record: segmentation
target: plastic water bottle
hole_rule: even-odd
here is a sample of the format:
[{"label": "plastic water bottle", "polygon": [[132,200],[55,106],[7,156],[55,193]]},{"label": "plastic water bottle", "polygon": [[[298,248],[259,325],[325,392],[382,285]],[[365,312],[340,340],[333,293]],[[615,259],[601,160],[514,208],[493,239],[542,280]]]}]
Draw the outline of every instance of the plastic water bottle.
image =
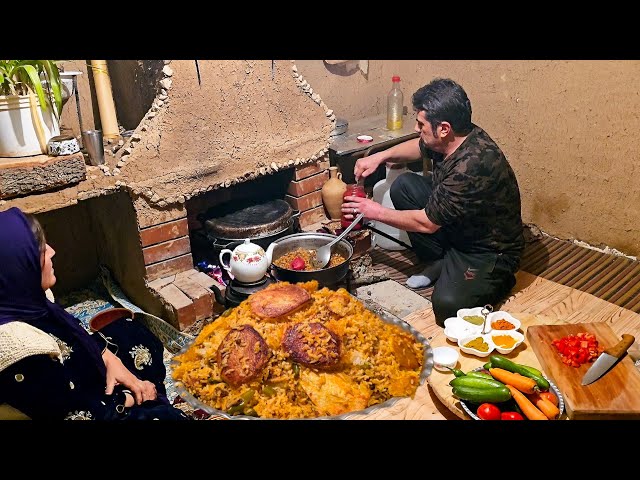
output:
[{"label": "plastic water bottle", "polygon": [[392,88],[388,94],[387,99],[387,130],[398,130],[402,128],[403,124],[403,94],[400,88],[400,76],[392,76]]},{"label": "plastic water bottle", "polygon": [[[390,189],[392,184],[399,175],[408,171],[405,165],[391,164],[387,164],[386,169],[386,178],[377,182],[373,188],[373,200],[385,207],[393,209],[394,207],[390,197]],[[406,232],[375,220],[373,227],[401,241],[410,245],[410,240]],[[403,246],[378,234],[374,234],[373,244],[387,250],[405,250]]]}]

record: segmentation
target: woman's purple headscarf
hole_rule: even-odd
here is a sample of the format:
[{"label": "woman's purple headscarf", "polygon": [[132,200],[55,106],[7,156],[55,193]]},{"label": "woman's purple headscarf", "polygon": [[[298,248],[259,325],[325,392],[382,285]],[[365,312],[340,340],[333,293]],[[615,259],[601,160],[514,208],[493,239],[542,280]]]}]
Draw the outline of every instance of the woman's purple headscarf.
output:
[{"label": "woman's purple headscarf", "polygon": [[22,211],[15,207],[0,213],[0,325],[14,321],[21,321],[42,329],[52,322],[62,324],[89,352],[94,359],[97,367],[104,376],[106,371],[98,345],[83,328],[75,318],[58,305],[48,300],[41,285],[42,271],[39,245]]}]

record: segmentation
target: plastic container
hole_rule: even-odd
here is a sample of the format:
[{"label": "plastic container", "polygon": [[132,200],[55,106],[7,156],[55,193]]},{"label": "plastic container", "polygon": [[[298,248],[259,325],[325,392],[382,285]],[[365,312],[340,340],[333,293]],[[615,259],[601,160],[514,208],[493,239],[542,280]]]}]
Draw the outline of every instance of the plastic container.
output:
[{"label": "plastic container", "polygon": [[400,76],[392,76],[392,88],[387,96],[387,130],[398,130],[402,128],[403,124],[403,93],[400,87]]},{"label": "plastic container", "polygon": [[[386,178],[376,183],[373,188],[373,200],[385,207],[394,209],[390,196],[390,190],[391,186],[397,177],[403,173],[408,172],[407,166],[394,164],[387,164],[386,171]],[[410,245],[410,240],[406,232],[395,227],[376,221],[373,226],[377,229],[405,243]],[[372,244],[387,250],[403,250],[406,248],[395,242],[380,235],[374,233]]]},{"label": "plastic container", "polygon": [[453,348],[445,346],[433,348],[433,354],[434,366],[437,370],[445,372],[450,370],[448,368],[455,368],[458,361],[459,355],[458,351]]},{"label": "plastic container", "polygon": [[[344,202],[344,198],[348,196],[353,196],[357,197],[366,198],[366,194],[364,188],[364,186],[356,184],[349,184],[346,189],[343,195],[343,204]],[[342,228],[347,228],[351,224],[354,219],[357,214],[353,216],[355,217],[348,220],[343,214],[341,217],[341,224]],[[357,230],[361,229],[364,223],[364,219],[357,224],[353,228],[353,230]]]}]

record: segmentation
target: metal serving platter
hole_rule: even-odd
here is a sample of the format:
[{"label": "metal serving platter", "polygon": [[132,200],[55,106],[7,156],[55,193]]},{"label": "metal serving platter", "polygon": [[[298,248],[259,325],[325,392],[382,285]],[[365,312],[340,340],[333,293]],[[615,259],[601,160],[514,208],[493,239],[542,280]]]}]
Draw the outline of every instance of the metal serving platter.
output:
[{"label": "metal serving platter", "polygon": [[[429,342],[423,335],[409,324],[398,317],[385,310],[375,303],[369,300],[358,299],[366,308],[377,315],[385,322],[398,326],[407,332],[412,334],[424,347],[423,362],[422,370],[419,379],[419,386],[423,385],[433,369],[433,352]],[[265,419],[258,417],[254,417],[243,415],[236,415],[232,416],[225,412],[214,408],[202,402],[189,393],[182,383],[182,382],[175,380],[175,388],[179,396],[193,408],[202,410],[209,414],[219,416],[227,419],[242,420],[278,420],[276,419]],[[391,406],[399,400],[406,397],[393,397],[382,403],[374,405],[365,409],[356,411],[348,412],[340,415],[309,418],[304,418],[304,420],[332,420],[349,419],[362,415],[366,415],[377,410]],[[169,365],[172,375],[174,369],[179,364],[173,359]],[[190,342],[181,349],[179,354],[185,353],[193,342]]]},{"label": "metal serving platter", "polygon": [[[558,408],[559,410],[558,419],[562,418],[564,411],[564,401],[563,397],[561,393],[557,387],[550,379],[543,375],[545,379],[549,382],[550,386],[549,390],[553,392],[558,399]],[[477,420],[481,420],[475,413],[479,405],[464,400],[460,400],[460,404],[465,411],[472,419]],[[472,371],[482,371],[484,367],[478,367]],[[497,404],[498,408],[501,404]]]}]

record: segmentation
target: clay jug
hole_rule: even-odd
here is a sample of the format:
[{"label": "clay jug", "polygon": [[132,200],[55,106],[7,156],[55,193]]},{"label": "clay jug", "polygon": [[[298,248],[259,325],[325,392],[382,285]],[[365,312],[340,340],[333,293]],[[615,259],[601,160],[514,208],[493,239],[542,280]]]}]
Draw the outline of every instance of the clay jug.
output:
[{"label": "clay jug", "polygon": [[343,200],[343,195],[347,187],[346,183],[342,181],[342,174],[338,171],[338,167],[334,166],[329,167],[330,177],[322,187],[321,192],[323,202],[330,219],[335,220],[339,220],[342,215],[341,208]]}]

